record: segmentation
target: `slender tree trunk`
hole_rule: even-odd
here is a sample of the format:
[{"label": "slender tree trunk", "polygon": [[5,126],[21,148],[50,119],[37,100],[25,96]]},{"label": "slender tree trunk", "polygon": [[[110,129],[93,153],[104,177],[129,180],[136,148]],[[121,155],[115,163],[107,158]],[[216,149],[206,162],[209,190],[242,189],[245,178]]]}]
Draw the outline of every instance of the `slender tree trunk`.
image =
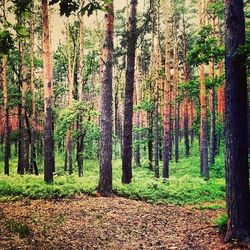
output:
[{"label": "slender tree trunk", "polygon": [[179,108],[178,95],[178,91],[177,89],[179,80],[178,63],[178,48],[177,29],[177,20],[176,14],[177,16],[176,10],[174,10],[174,52],[173,58],[174,56],[174,66],[173,77],[174,99],[175,103],[174,114],[175,119],[174,121],[175,127],[174,125],[175,131],[174,133],[175,137],[175,161],[178,162],[179,158]]},{"label": "slender tree trunk", "polygon": [[148,135],[147,133],[148,141],[148,154],[149,166],[149,170],[152,171],[153,171],[153,113],[152,111],[148,111],[147,113],[148,125]]},{"label": "slender tree trunk", "polygon": [[98,192],[103,196],[110,196],[112,193],[112,78],[113,56],[113,42],[114,24],[113,1],[108,5],[108,11],[105,15],[105,26],[106,24],[105,33],[105,38],[103,50],[103,62],[104,60],[103,69],[102,93],[101,100],[101,135],[100,158],[100,176],[99,181]]},{"label": "slender tree trunk", "polygon": [[[83,18],[81,15],[79,18],[80,25],[79,30],[79,72],[78,70],[79,75],[79,79],[78,96],[79,101],[82,102],[83,100],[83,94],[84,78],[83,80],[84,72],[84,46],[83,23]],[[78,130],[77,149],[77,155],[78,173],[79,177],[83,177],[83,161],[84,141],[84,133],[82,124],[83,120],[82,113],[80,113],[78,117]]]},{"label": "slender tree trunk", "polygon": [[226,54],[225,60],[226,78],[226,86],[225,90],[226,96],[225,124],[226,140],[226,190],[227,210],[229,218],[226,237],[226,241],[237,240],[250,242],[250,202],[249,179],[247,128],[247,109],[248,105],[247,94],[246,59],[246,55],[236,53],[240,46],[245,44],[245,26],[243,4],[243,0],[227,0],[225,3],[225,14]]},{"label": "slender tree trunk", "polygon": [[[210,107],[211,113],[210,135],[210,165],[213,165],[215,162],[216,142],[216,132],[215,125],[216,121],[215,110],[216,103],[215,102],[215,88],[214,85],[210,91],[210,97],[211,103]],[[214,82],[214,67],[215,69],[214,62],[214,58],[212,58],[209,65],[210,67],[209,72],[210,70],[209,75],[210,79]],[[212,15],[212,31],[214,37],[215,35],[215,17],[213,13]]]},{"label": "slender tree trunk", "polygon": [[4,143],[5,147],[4,162],[4,173],[5,175],[9,175],[9,169],[10,149],[10,140],[9,121],[9,117],[8,98],[7,77],[7,56],[3,56],[2,62],[1,73],[1,78],[3,90],[4,108],[4,119],[5,123],[4,124]]},{"label": "slender tree trunk", "polygon": [[26,115],[26,97],[28,89],[27,78],[27,68],[25,60],[25,46],[24,41],[21,41],[20,49],[21,55],[21,70],[22,74],[21,87],[21,95],[22,93],[21,102],[21,121],[20,126],[21,124],[20,133],[21,146],[20,149],[20,168],[18,173],[22,175],[25,171],[27,172],[29,165],[28,157],[30,156],[28,155],[29,149],[29,145],[27,131],[26,123],[25,119]]},{"label": "slender tree trunk", "polygon": [[[189,101],[188,94],[186,91],[184,99],[184,132],[185,150],[185,155],[188,157],[190,153],[189,136]],[[184,62],[183,65],[184,77],[184,81],[187,85],[188,83],[188,74],[187,55],[187,44],[186,25],[186,21],[184,15],[183,16],[183,58]]]},{"label": "slender tree trunk", "polygon": [[[135,162],[137,166],[140,166],[140,133],[139,131],[141,122],[140,121],[140,112],[141,111],[137,110],[135,116],[136,114],[136,128],[137,130],[135,136],[136,141],[135,154]],[[135,95],[136,105],[139,105],[140,101],[140,96],[141,80],[141,71],[142,67],[141,62],[141,58],[140,54],[137,55],[136,66],[136,91]]]},{"label": "slender tree trunk", "polygon": [[154,110],[155,115],[154,119],[155,123],[154,126],[155,124],[155,177],[158,178],[159,178],[159,121],[158,104],[158,98],[157,94],[156,94],[154,102],[155,102],[155,112]]},{"label": "slender tree trunk", "polygon": [[[201,114],[200,127],[200,171],[205,180],[208,180],[209,178],[208,156],[208,152],[207,131],[207,105],[206,96],[205,75],[205,67],[203,64],[199,66],[200,80],[200,110]],[[200,14],[200,26],[202,27],[204,19],[204,6],[202,9],[202,4],[200,0],[199,16]]]},{"label": "slender tree trunk", "polygon": [[130,5],[129,31],[129,44],[127,48],[127,55],[126,78],[125,94],[124,111],[124,126],[123,143],[122,166],[122,183],[130,183],[132,178],[132,127],[133,107],[133,103],[134,81],[135,59],[135,53],[137,37],[136,22],[137,0],[131,0]]},{"label": "slender tree trunk", "polygon": [[[36,97],[35,93],[34,74],[34,39],[35,41],[34,32],[34,15],[35,14],[31,13],[30,28],[30,40],[31,44],[30,51],[30,85],[32,97],[32,105],[31,124],[31,138],[30,145],[31,143],[30,158],[30,165],[29,172],[31,173],[35,172],[35,175],[38,175],[38,170],[36,162],[35,142],[36,140]],[[32,13],[34,10],[34,1],[32,1]]]},{"label": "slender tree trunk", "polygon": [[53,121],[52,112],[52,91],[53,87],[52,78],[52,67],[50,47],[49,19],[48,16],[48,0],[42,0],[42,7],[43,29],[43,56],[44,78],[44,113],[45,117],[44,132],[44,180],[47,182],[51,182],[53,181],[54,157],[52,125],[52,119]]},{"label": "slender tree trunk", "polygon": [[164,145],[163,156],[163,178],[168,178],[169,176],[169,165],[170,155],[171,133],[171,108],[170,104],[171,96],[171,87],[170,76],[171,78],[170,65],[171,56],[170,51],[170,35],[169,20],[168,9],[169,11],[168,0],[165,0],[165,5],[164,3],[165,9],[165,33],[166,37],[165,46],[165,73],[166,77],[164,95],[164,100],[165,104],[164,109],[164,136],[163,141]]}]

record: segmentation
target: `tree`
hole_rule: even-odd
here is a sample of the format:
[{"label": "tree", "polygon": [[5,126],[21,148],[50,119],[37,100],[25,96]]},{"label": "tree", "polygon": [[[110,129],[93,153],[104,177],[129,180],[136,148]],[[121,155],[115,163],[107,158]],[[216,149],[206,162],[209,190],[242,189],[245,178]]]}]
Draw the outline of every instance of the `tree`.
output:
[{"label": "tree", "polygon": [[243,7],[243,0],[227,0],[225,3],[225,25],[226,47],[225,65],[226,75],[226,83],[225,90],[226,102],[225,119],[226,153],[225,159],[226,169],[226,190],[227,210],[229,218],[226,236],[226,242],[235,239],[242,241],[246,241],[250,242],[250,202],[249,181],[247,129],[247,85],[246,68],[245,64],[246,60],[246,55],[238,53],[240,46],[245,45],[245,25]]},{"label": "tree", "polygon": [[114,24],[113,1],[107,5],[107,12],[105,15],[105,35],[103,51],[103,70],[102,83],[101,106],[101,119],[100,123],[101,127],[100,156],[100,176],[99,181],[98,192],[103,196],[110,196],[112,193],[112,78],[113,56],[113,42]]},{"label": "tree", "polygon": [[123,143],[122,164],[122,183],[130,183],[132,176],[132,129],[133,107],[133,102],[134,82],[135,60],[135,53],[137,37],[136,20],[137,4],[137,0],[131,0],[130,5],[129,28],[129,36],[128,38],[129,44],[127,48],[127,54],[126,77],[125,93],[124,112],[124,126]]},{"label": "tree", "polygon": [[34,169],[36,175],[38,175],[38,172],[36,160],[35,144],[36,138],[36,98],[34,76],[35,67],[34,64],[34,55],[35,35],[35,26],[34,7],[34,0],[32,2],[31,16],[30,23],[30,44],[31,42],[30,51],[30,86],[32,97],[32,104],[31,125],[31,131],[30,142],[31,146],[30,155],[30,165],[29,172],[33,172]]},{"label": "tree", "polygon": [[50,47],[49,19],[48,14],[48,0],[42,0],[42,4],[43,34],[43,51],[44,85],[44,141],[44,180],[49,183],[49,182],[53,182],[53,172],[54,167],[53,165],[54,159],[53,151],[54,153],[53,144],[52,121],[52,92],[53,88],[52,75],[52,67]]},{"label": "tree", "polygon": [[[208,152],[207,131],[207,109],[206,96],[205,75],[205,66],[203,63],[199,66],[200,82],[200,110],[201,114],[200,123],[200,164],[201,174],[204,178],[206,180],[210,179],[209,178],[208,157]],[[200,27],[202,27],[205,18],[204,15],[205,10],[205,6],[202,5],[202,1],[200,0],[199,5],[199,11]]]},{"label": "tree", "polygon": [[4,169],[4,173],[5,175],[9,175],[9,168],[10,148],[10,140],[9,121],[9,117],[8,96],[7,77],[7,56],[5,55],[3,55],[1,69],[1,74],[0,78],[2,82],[3,89],[4,107],[4,113],[5,117],[4,122],[5,120],[4,127],[4,142],[5,146]]},{"label": "tree", "polygon": [[165,42],[165,74],[166,76],[164,94],[164,100],[165,104],[164,109],[164,137],[163,141],[164,145],[163,156],[163,178],[168,178],[169,176],[169,167],[170,155],[171,133],[171,109],[170,105],[171,97],[171,84],[170,79],[171,75],[170,70],[170,62],[171,58],[170,49],[170,34],[169,21],[169,17],[168,12],[169,8],[167,0],[165,0],[165,35],[166,33]]}]

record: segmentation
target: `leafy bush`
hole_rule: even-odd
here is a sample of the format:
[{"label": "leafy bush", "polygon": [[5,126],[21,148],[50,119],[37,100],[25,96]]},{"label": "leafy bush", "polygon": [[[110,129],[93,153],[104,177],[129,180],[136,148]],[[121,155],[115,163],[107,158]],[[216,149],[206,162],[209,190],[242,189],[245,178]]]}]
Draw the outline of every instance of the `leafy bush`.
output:
[{"label": "leafy bush", "polygon": [[223,213],[214,221],[214,222],[216,226],[220,232],[225,232],[226,230],[228,219],[228,218],[227,214]]}]

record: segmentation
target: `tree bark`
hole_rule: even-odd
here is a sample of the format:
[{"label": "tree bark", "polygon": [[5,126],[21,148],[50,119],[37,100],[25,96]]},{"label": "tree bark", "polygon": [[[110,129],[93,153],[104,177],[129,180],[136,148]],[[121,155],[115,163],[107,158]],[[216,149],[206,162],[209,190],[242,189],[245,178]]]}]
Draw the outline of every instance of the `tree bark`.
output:
[{"label": "tree bark", "polygon": [[105,38],[103,50],[103,79],[102,84],[101,107],[101,135],[100,158],[100,176],[99,181],[98,192],[103,196],[110,196],[112,193],[112,78],[113,56],[113,42],[114,24],[113,1],[108,5],[108,11],[105,15]]},{"label": "tree bark", "polygon": [[29,149],[29,144],[27,132],[27,128],[25,119],[26,115],[26,104],[27,106],[26,97],[28,89],[27,78],[27,68],[25,58],[25,42],[21,41],[20,45],[21,61],[21,73],[22,77],[21,82],[21,117],[20,126],[21,124],[20,131],[20,166],[19,164],[20,169],[19,169],[18,173],[22,175],[28,170],[29,166],[29,153],[28,155]]},{"label": "tree bark", "polygon": [[135,53],[137,37],[136,22],[137,0],[131,0],[130,5],[129,29],[129,44],[127,48],[127,57],[126,74],[125,97],[124,106],[124,110],[123,143],[122,166],[122,183],[127,184],[131,182],[132,176],[132,128],[133,106],[133,102],[134,82],[135,60]]},{"label": "tree bark", "polygon": [[179,158],[179,111],[180,107],[178,99],[178,85],[179,81],[178,62],[178,48],[177,29],[177,17],[176,8],[174,11],[174,28],[173,26],[174,32],[174,50],[173,54],[174,60],[173,80],[174,100],[175,104],[174,105],[174,129],[175,147],[175,161],[178,162]]},{"label": "tree bark", "polygon": [[247,96],[247,85],[246,68],[245,64],[246,60],[246,55],[236,53],[239,47],[245,44],[245,24],[243,8],[243,0],[227,0],[225,3],[225,14],[226,54],[225,58],[226,80],[226,85],[225,89],[226,99],[225,122],[226,158],[225,157],[226,173],[226,196],[228,217],[229,217],[227,232],[225,237],[226,241],[235,240],[250,242],[250,203],[249,180],[247,129],[247,109],[248,105]]},{"label": "tree bark", "polygon": [[31,173],[35,172],[35,175],[38,175],[38,170],[36,162],[35,142],[36,140],[36,96],[35,92],[34,75],[34,43],[35,39],[34,32],[34,13],[33,15],[34,7],[34,1],[32,1],[32,10],[30,22],[30,41],[31,45],[30,50],[30,86],[32,97],[32,105],[31,124],[31,138],[30,143],[31,147],[30,154],[30,165],[29,172]]},{"label": "tree bark", "polygon": [[171,55],[170,50],[170,34],[169,21],[169,17],[168,10],[169,12],[168,0],[165,0],[165,33],[166,37],[165,46],[165,74],[166,76],[164,94],[164,100],[165,104],[164,109],[164,118],[163,116],[164,124],[164,136],[163,141],[164,145],[163,156],[163,178],[168,178],[169,176],[169,167],[170,155],[171,133],[171,108],[170,104],[171,98],[171,84],[170,79],[171,75],[170,68]]},{"label": "tree bark", "polygon": [[[208,152],[207,131],[207,107],[206,96],[205,75],[205,68],[204,64],[203,64],[199,66],[200,80],[200,110],[201,114],[200,127],[200,168],[201,176],[203,176],[205,180],[208,180],[209,178],[208,156]],[[200,21],[200,26],[201,28],[204,22],[204,13],[205,9],[204,5],[202,8],[202,1],[200,1],[199,11]]]},{"label": "tree bark", "polygon": [[43,57],[44,79],[44,114],[45,118],[44,129],[44,180],[48,183],[53,181],[54,157],[52,125],[52,92],[53,88],[52,75],[52,67],[50,47],[49,19],[48,14],[48,0],[42,0],[42,8],[43,30]]},{"label": "tree bark", "polygon": [[7,76],[7,56],[4,55],[2,60],[1,71],[1,78],[3,90],[4,108],[4,132],[4,143],[5,147],[4,162],[4,173],[5,175],[9,175],[9,169],[10,149],[10,139],[9,120],[9,116],[8,97]]},{"label": "tree bark", "polygon": [[[83,28],[84,30],[83,18],[81,15],[79,18],[80,25],[79,26],[79,68],[78,72],[79,76],[78,99],[81,103],[83,100],[83,96],[84,78],[84,46],[83,48],[84,42],[84,33]],[[78,117],[78,129],[77,148],[77,155],[78,173],[79,177],[83,177],[83,162],[84,142],[84,133],[82,123],[83,121],[82,112],[81,112]]]}]

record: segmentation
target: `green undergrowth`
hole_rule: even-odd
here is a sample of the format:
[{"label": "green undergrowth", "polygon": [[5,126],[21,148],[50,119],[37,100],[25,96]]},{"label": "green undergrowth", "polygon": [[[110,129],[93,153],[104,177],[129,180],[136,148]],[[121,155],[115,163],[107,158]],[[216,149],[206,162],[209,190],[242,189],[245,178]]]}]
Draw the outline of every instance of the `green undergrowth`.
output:
[{"label": "green undergrowth", "polygon": [[[134,167],[133,172],[133,178],[131,183],[127,185],[121,184],[121,160],[113,160],[113,190],[116,195],[145,201],[154,203],[171,204],[193,204],[223,200],[225,195],[225,189],[223,167],[221,158],[217,159],[218,165],[211,167],[211,177],[209,181],[204,181],[199,175],[199,156],[194,156],[182,159],[177,163],[170,162],[170,178],[166,180],[154,178],[154,173],[148,170],[146,161],[142,161],[142,167]],[[32,175],[28,175],[20,176],[15,173],[17,164],[16,159],[11,160],[11,172],[10,176],[6,176],[0,175],[0,200],[12,200],[19,199],[23,197],[27,197],[33,199],[45,199],[69,197],[82,193],[92,195],[96,193],[98,182],[99,168],[98,161],[84,161],[84,177],[80,178],[75,174],[71,176],[63,172],[63,156],[57,156],[56,161],[56,167],[57,171],[54,177],[54,182],[51,184],[46,184],[43,180],[43,175],[36,176]],[[3,164],[1,161],[0,166],[1,173],[3,170]]]}]

